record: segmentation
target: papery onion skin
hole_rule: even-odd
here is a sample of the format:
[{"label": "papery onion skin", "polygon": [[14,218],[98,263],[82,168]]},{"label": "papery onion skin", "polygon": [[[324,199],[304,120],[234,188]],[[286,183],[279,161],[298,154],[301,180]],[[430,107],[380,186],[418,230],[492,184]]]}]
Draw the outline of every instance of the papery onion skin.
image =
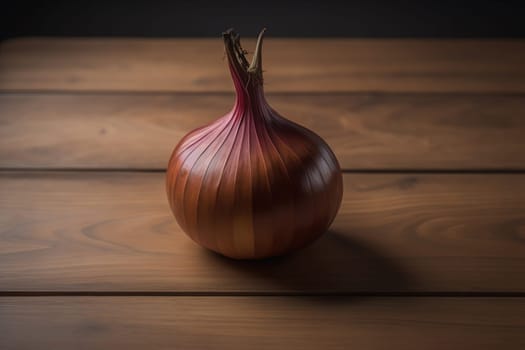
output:
[{"label": "papery onion skin", "polygon": [[212,123],[189,133],[177,145],[168,164],[166,180],[167,193],[171,208],[181,228],[198,244],[228,257],[239,259],[257,259],[281,255],[302,247],[313,241],[326,231],[337,214],[342,198],[343,189],[341,171],[337,159],[327,144],[315,133],[284,118],[269,106],[264,97],[262,81],[261,50],[263,31],[260,35],[252,64],[248,65],[236,34],[230,30],[223,34],[228,61],[236,92],[236,102],[231,112]]}]

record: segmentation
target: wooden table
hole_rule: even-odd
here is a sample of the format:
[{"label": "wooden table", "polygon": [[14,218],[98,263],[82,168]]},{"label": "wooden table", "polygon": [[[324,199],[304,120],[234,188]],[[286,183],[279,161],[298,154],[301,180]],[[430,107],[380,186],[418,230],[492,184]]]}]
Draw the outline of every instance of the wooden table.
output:
[{"label": "wooden table", "polygon": [[[345,192],[342,207],[330,231],[315,244],[289,257],[257,262],[233,261],[202,250],[182,233],[171,214],[164,191],[164,169],[172,149],[184,133],[226,113],[234,101],[220,39],[61,39],[21,38],[0,44],[0,349],[142,349],[165,348],[194,349],[468,349],[525,349],[525,42],[517,40],[422,40],[268,39],[265,49],[266,88],[269,102],[284,115],[316,131],[332,146],[344,169]],[[253,39],[244,44],[253,48]]]}]

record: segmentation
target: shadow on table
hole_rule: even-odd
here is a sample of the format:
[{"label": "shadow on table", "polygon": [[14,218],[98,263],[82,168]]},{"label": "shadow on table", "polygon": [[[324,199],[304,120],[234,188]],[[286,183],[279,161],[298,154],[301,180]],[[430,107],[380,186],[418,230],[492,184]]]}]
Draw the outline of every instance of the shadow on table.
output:
[{"label": "shadow on table", "polygon": [[[367,243],[354,238],[347,234],[331,230],[312,245],[292,255],[281,257],[255,261],[241,261],[229,259],[214,253],[207,253],[214,263],[221,264],[244,275],[250,282],[255,278],[257,283],[253,290],[247,292],[254,292],[282,294],[300,294],[313,295],[318,294],[366,296],[387,293],[397,293],[409,290],[414,281],[410,276],[406,268],[400,265],[399,259],[392,258]],[[340,298],[327,298],[335,301]]]}]

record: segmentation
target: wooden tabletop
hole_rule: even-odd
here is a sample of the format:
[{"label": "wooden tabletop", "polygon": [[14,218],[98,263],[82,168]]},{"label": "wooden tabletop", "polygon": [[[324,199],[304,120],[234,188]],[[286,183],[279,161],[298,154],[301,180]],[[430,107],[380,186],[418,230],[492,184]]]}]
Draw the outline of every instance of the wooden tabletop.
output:
[{"label": "wooden tabletop", "polygon": [[[23,38],[0,43],[0,349],[116,349],[178,348],[183,349],[453,349],[525,349],[525,40],[299,39],[268,39],[265,49],[265,87],[270,104],[285,116],[317,132],[330,144],[342,165],[345,191],[341,210],[329,231],[313,245],[291,256],[261,261],[233,261],[201,249],[182,233],[170,211],[164,191],[164,170],[173,147],[185,133],[226,113],[233,104],[233,92],[220,39],[65,39]],[[253,40],[246,40],[245,47],[253,47]]]}]

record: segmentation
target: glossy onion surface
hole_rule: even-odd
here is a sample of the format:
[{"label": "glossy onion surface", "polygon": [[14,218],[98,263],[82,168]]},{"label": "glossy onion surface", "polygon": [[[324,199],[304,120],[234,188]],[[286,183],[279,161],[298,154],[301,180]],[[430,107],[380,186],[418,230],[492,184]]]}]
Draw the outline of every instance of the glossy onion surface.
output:
[{"label": "glossy onion surface", "polygon": [[252,64],[248,65],[237,35],[231,31],[223,33],[228,61],[236,91],[236,101],[232,111],[210,124],[191,132],[182,139],[176,147],[169,162],[166,181],[167,193],[171,208],[181,228],[198,244],[229,257],[241,259],[255,259],[285,254],[311,242],[325,232],[335,217],[342,199],[342,177],[338,161],[327,144],[315,133],[284,118],[269,106],[263,94],[261,60],[262,31],[258,41]]}]

